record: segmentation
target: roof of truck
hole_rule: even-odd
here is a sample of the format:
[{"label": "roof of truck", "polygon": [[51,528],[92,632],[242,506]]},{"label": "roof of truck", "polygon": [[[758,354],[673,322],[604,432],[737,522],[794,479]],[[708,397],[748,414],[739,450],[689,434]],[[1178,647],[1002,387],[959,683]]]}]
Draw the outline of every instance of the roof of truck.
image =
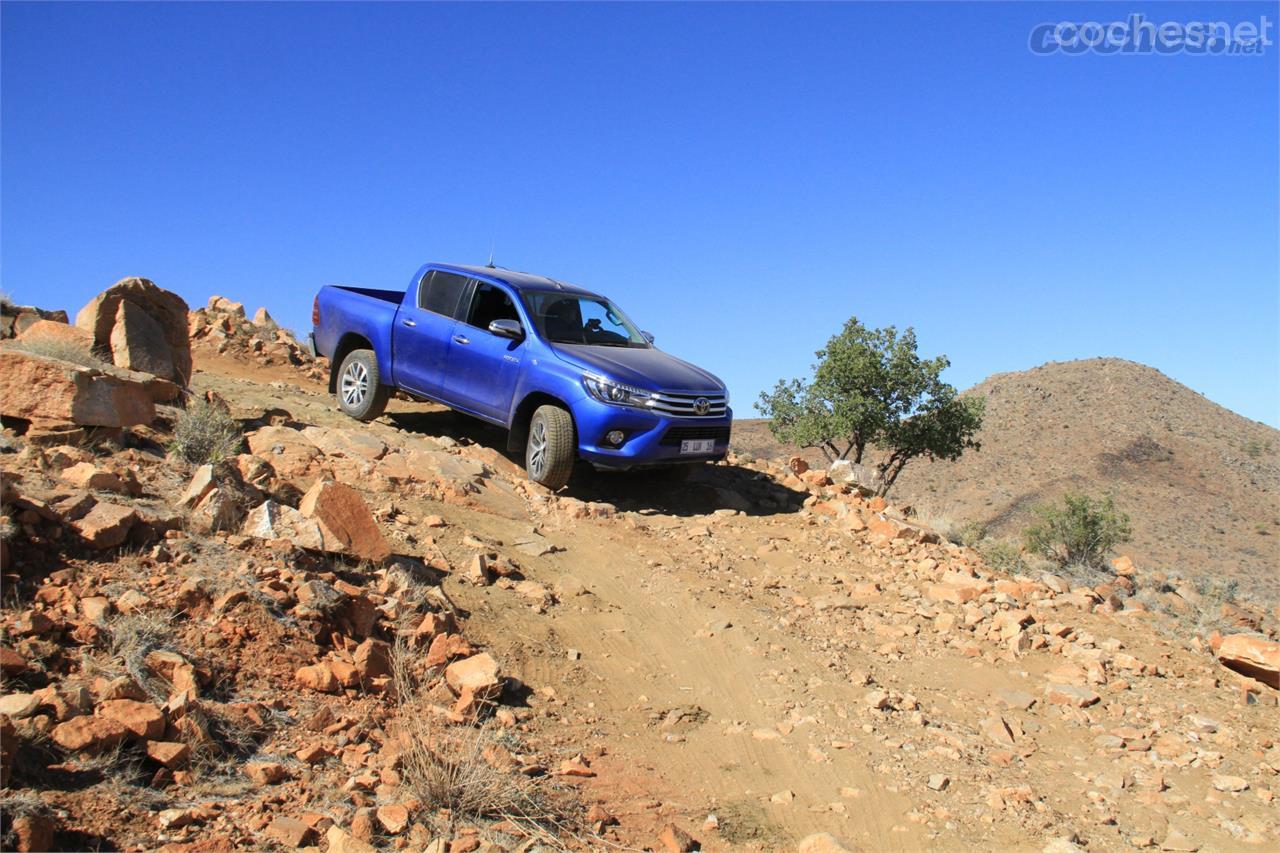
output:
[{"label": "roof of truck", "polygon": [[597,294],[584,288],[539,275],[511,270],[500,267],[480,266],[440,263],[432,263],[432,267],[463,272],[500,281],[518,290],[562,291],[596,296]]}]

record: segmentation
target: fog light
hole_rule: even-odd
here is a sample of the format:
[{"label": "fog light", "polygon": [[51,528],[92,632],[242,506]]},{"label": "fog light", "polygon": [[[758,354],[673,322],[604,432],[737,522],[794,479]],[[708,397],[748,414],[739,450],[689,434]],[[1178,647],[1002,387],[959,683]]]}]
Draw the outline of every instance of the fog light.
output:
[{"label": "fog light", "polygon": [[612,430],[607,432],[605,438],[607,443],[616,447],[621,445],[625,439],[625,435],[623,431],[619,430]]}]

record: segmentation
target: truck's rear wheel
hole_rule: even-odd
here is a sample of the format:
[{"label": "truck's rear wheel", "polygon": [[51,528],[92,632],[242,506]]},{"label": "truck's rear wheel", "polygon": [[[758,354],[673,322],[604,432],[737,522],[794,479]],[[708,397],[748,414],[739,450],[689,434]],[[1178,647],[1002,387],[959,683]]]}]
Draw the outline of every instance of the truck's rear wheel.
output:
[{"label": "truck's rear wheel", "polygon": [[337,397],[340,408],[351,417],[364,421],[370,421],[380,416],[385,409],[391,389],[381,382],[376,356],[372,350],[359,349],[351,351],[344,359],[339,369],[337,384]]},{"label": "truck's rear wheel", "polygon": [[570,478],[576,454],[576,446],[572,416],[565,409],[552,405],[543,405],[535,411],[530,423],[526,448],[526,472],[530,479],[550,489],[555,490],[565,485]]}]

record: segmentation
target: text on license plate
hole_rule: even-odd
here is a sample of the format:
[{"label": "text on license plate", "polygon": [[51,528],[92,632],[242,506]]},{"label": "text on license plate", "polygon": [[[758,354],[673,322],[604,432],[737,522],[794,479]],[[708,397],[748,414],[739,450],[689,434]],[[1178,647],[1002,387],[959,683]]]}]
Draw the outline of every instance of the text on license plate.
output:
[{"label": "text on license plate", "polygon": [[694,440],[682,440],[680,447],[681,454],[704,454],[714,452],[714,439],[696,439]]}]

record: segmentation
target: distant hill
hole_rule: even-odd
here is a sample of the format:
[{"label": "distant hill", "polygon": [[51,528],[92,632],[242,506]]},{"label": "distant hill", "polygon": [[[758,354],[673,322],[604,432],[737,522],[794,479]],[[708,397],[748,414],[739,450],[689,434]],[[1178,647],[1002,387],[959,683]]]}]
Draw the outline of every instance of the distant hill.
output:
[{"label": "distant hill", "polygon": [[[953,463],[914,462],[902,474],[894,495],[913,500],[923,514],[986,524],[994,535],[1015,535],[1028,524],[1030,507],[1072,490],[1112,494],[1133,519],[1134,539],[1123,549],[1146,567],[1173,571],[1187,577],[1223,576],[1241,579],[1242,592],[1280,599],[1280,431],[1235,414],[1150,367],[1123,360],[1104,358],[1047,364],[1027,371],[996,374],[966,392],[988,400],[980,449]],[[789,450],[774,442],[763,420],[735,424],[735,449],[759,456],[781,455]],[[805,453],[818,462],[821,454]]]}]

